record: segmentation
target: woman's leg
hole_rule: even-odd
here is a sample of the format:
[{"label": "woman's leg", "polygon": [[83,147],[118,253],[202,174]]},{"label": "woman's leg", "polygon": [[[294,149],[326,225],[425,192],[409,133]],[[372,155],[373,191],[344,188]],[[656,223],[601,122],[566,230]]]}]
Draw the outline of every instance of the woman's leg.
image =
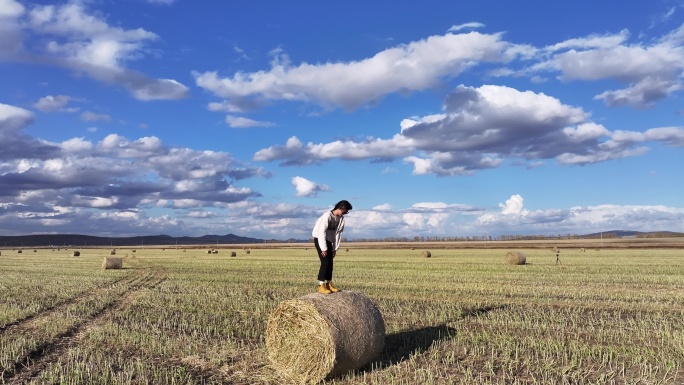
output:
[{"label": "woman's leg", "polygon": [[320,262],[320,266],[318,274],[318,281],[321,282],[328,280],[325,278],[329,269],[331,272],[332,260],[329,256],[323,257],[322,252],[319,245],[318,246],[317,238],[314,238],[314,242],[318,255]]},{"label": "woman's leg", "polygon": [[332,279],[333,270],[334,254],[335,254],[332,243],[330,242],[326,242],[326,245],[328,250],[326,259],[328,259],[327,268],[325,274],[325,281],[330,282]]}]

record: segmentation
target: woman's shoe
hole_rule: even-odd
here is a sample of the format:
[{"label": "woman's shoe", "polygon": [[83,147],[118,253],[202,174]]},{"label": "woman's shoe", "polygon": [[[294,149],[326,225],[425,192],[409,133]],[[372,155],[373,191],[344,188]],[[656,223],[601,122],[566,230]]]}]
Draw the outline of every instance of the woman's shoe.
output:
[{"label": "woman's shoe", "polygon": [[328,291],[329,289],[332,293],[336,293],[340,291],[340,290],[332,285],[332,282],[328,282],[327,285]]},{"label": "woman's shoe", "polygon": [[318,291],[317,292],[321,294],[330,294],[333,292],[329,289],[328,288],[326,283],[322,284],[321,283],[318,287]]}]

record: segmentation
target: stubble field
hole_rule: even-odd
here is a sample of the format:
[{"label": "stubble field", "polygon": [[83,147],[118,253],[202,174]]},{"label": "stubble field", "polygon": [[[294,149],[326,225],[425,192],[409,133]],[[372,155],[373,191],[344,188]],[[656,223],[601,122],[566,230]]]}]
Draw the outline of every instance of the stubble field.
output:
[{"label": "stubble field", "polygon": [[[343,246],[335,260],[335,282],[338,287],[361,292],[376,302],[386,323],[386,347],[379,357],[360,371],[326,381],[333,384],[684,384],[684,249],[561,249],[559,265],[550,249],[519,249],[526,255],[528,265],[514,266],[504,264],[505,249],[430,249],[433,258],[420,258],[421,249],[352,248],[347,251]],[[116,250],[124,260],[123,270],[102,270],[101,263],[111,249],[80,249],[81,257],[72,257],[72,250],[0,250],[0,384],[282,384],[282,380],[269,366],[264,333],[270,312],[280,303],[315,291],[318,260],[312,247],[251,248],[221,246],[216,254],[208,254],[206,249],[145,248]]]}]

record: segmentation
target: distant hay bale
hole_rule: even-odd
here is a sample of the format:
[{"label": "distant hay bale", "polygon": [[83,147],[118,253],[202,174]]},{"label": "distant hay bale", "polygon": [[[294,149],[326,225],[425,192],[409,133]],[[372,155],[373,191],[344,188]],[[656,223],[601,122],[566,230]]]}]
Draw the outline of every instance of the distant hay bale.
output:
[{"label": "distant hay bale", "polygon": [[38,251],[34,249],[33,251],[34,253]]},{"label": "distant hay bale", "polygon": [[121,269],[123,264],[123,259],[119,257],[105,257],[103,261],[103,265],[102,265],[105,270],[108,269]]},{"label": "distant hay bale", "polygon": [[116,255],[116,250],[111,250],[110,253],[110,255]]},{"label": "distant hay bale", "polygon": [[431,252],[426,250],[424,251],[422,251],[420,255],[421,255],[421,257],[427,258],[431,258]]},{"label": "distant hay bale", "polygon": [[207,254],[211,254],[213,252],[211,250],[207,250]]},{"label": "distant hay bale", "polygon": [[250,250],[248,248],[245,252],[246,254],[250,254]]},{"label": "distant hay bale", "polygon": [[76,257],[80,256],[80,252],[78,251],[73,251],[73,256]]},{"label": "distant hay bale", "polygon": [[585,252],[585,248],[581,248],[581,251],[584,252]]},{"label": "distant hay bale", "polygon": [[136,249],[132,249],[132,252],[135,253],[136,251]]},{"label": "distant hay bale", "polygon": [[213,250],[212,254],[213,253],[214,254],[218,254],[218,250]]},{"label": "distant hay bale", "polygon": [[22,250],[18,250],[17,253],[22,253]]},{"label": "distant hay bale", "polygon": [[505,260],[507,264],[516,265],[522,265],[526,264],[526,258],[523,253],[522,253],[518,251],[511,251],[505,254]]},{"label": "distant hay bale", "polygon": [[238,254],[234,251],[232,251],[230,255],[232,257],[236,257],[237,255]]},{"label": "distant hay bale", "polygon": [[315,384],[326,378],[331,378],[362,367],[378,356],[384,347],[385,327],[382,315],[372,300],[360,293],[346,290],[330,295],[314,293],[292,300],[282,302],[270,313],[266,333],[266,343],[271,364],[288,383],[302,383]]}]

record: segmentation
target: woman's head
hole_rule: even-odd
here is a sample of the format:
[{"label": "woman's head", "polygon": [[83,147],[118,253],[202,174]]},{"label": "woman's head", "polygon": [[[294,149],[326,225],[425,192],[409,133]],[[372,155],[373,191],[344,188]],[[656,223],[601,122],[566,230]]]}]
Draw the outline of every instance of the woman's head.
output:
[{"label": "woman's head", "polygon": [[333,210],[335,210],[340,209],[346,213],[347,212],[351,210],[352,210],[352,205],[346,200],[341,200],[334,206]]}]

